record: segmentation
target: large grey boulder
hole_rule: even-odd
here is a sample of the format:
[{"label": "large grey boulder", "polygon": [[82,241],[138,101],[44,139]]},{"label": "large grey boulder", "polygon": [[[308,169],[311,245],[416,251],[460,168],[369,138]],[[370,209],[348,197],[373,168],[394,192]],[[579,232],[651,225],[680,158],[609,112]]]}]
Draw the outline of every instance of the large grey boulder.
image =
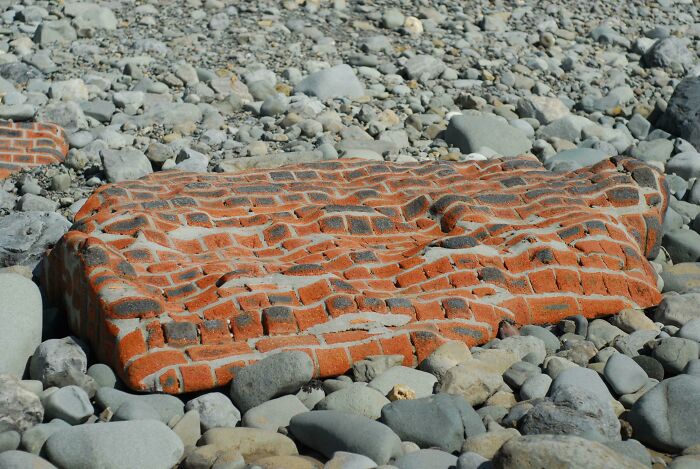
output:
[{"label": "large grey boulder", "polygon": [[381,412],[382,416],[381,421],[391,428],[403,441],[412,441],[422,448],[437,447],[449,452],[459,451],[466,438],[481,434],[486,431],[480,417],[463,397],[443,393],[420,399],[396,401],[384,407]]},{"label": "large grey boulder", "polygon": [[23,387],[18,379],[11,375],[7,374],[0,374],[0,431],[14,430],[22,432],[42,422],[44,414],[44,409],[38,396]]},{"label": "large grey boulder", "polygon": [[18,378],[22,377],[29,359],[41,342],[42,324],[42,301],[39,289],[35,283],[20,275],[12,273],[0,273],[0,292],[2,292],[2,301],[0,305],[0,348],[3,352],[0,356],[0,373],[8,373]]},{"label": "large grey boulder", "polygon": [[514,438],[505,443],[496,454],[492,462],[494,469],[534,469],[551,468],[588,469],[593,467],[602,468],[631,469],[644,469],[644,465],[617,452],[600,443],[569,435],[531,435],[518,438]]},{"label": "large grey boulder", "polygon": [[467,154],[484,151],[485,147],[503,156],[510,157],[521,155],[530,151],[532,144],[523,131],[508,124],[503,120],[495,116],[478,113],[470,113],[454,116],[450,120],[444,136],[445,141],[451,145],[458,147],[462,153]]},{"label": "large grey boulder", "polygon": [[651,389],[634,404],[629,413],[628,419],[634,430],[635,438],[653,448],[664,451],[679,452],[688,447],[700,443],[700,376],[681,375],[676,377],[664,380]]},{"label": "large grey boulder", "polygon": [[310,358],[306,353],[298,351],[273,354],[263,359],[238,371],[231,384],[230,395],[237,408],[244,412],[279,395],[296,393],[301,387],[313,378],[314,366]]},{"label": "large grey boulder", "polygon": [[364,86],[355,75],[353,70],[348,64],[342,64],[331,68],[318,71],[311,74],[302,80],[293,90],[297,93],[302,93],[311,96],[315,96],[322,100],[337,98],[357,98],[363,96],[365,92]]},{"label": "large grey boulder", "polygon": [[700,293],[687,293],[676,295],[665,295],[661,302],[656,308],[654,314],[654,321],[663,323],[665,325],[669,325],[681,327],[690,320],[700,318],[700,311],[697,306],[700,302]]},{"label": "large grey boulder", "polygon": [[157,469],[170,469],[178,463],[184,451],[183,443],[177,435],[163,423],[153,420],[101,423],[86,425],[80,425],[53,434],[46,443],[46,452],[50,461],[63,468],[80,469],[126,469],[139,467]]},{"label": "large grey boulder", "polygon": [[33,268],[39,263],[47,248],[51,247],[67,232],[71,225],[67,219],[58,213],[50,212],[15,212],[0,218],[0,234],[0,266],[22,265]]},{"label": "large grey boulder", "polygon": [[305,445],[331,458],[336,451],[343,451],[360,454],[370,458],[380,465],[385,464],[392,458],[400,456],[402,452],[400,439],[390,428],[385,425],[365,417],[332,410],[321,410],[304,413],[296,416],[290,422],[290,431],[295,438]]}]

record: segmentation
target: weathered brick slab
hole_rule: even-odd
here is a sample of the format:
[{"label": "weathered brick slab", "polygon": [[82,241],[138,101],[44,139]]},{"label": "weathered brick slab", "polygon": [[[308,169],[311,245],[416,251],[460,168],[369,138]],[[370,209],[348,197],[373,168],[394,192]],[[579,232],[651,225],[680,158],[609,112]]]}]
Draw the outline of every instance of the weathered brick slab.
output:
[{"label": "weathered brick slab", "polygon": [[661,174],[634,160],[610,160],[569,174],[548,173],[532,156],[515,159],[465,163],[396,164],[346,160],[243,172],[235,175],[164,172],[98,189],[77,215],[75,225],[50,254],[46,275],[49,296],[65,307],[73,331],[90,341],[100,360],[113,364],[131,388],[175,393],[204,389],[228,383],[237,369],[277,350],[300,349],[312,355],[319,377],[345,373],[353,362],[374,354],[403,354],[407,365],[415,364],[446,339],[459,339],[473,345],[490,339],[503,318],[520,324],[551,322],[578,313],[593,317],[614,313],[626,307],[649,307],[660,300],[653,271],[645,258],[658,250],[661,224],[667,201]]},{"label": "weathered brick slab", "polygon": [[54,164],[63,161],[68,151],[65,133],[61,128],[53,124],[32,123],[0,121],[0,179],[6,178],[11,174],[20,170],[46,164]]}]

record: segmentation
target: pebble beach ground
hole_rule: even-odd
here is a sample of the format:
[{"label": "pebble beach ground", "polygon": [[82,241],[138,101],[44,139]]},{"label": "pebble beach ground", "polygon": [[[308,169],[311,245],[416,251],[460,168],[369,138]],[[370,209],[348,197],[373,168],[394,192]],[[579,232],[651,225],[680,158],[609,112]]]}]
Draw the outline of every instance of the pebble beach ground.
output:
[{"label": "pebble beach ground", "polygon": [[[0,121],[0,153],[0,464],[0,468],[199,469],[436,469],[642,467],[700,468],[700,182],[700,6],[691,0],[581,1],[261,0],[134,0],[94,2],[0,0]],[[182,394],[138,393],[128,388],[110,364],[97,361],[98,352],[69,327],[65,309],[47,299],[46,254],[71,227],[79,210],[95,190],[168,170],[235,175],[247,170],[360,158],[370,164],[486,161],[532,153],[550,172],[574,171],[614,157],[636,159],[665,174],[667,200],[661,245],[649,258],[661,300],[647,309],[625,309],[608,318],[588,319],[579,313],[550,324],[517,326],[502,321],[494,339],[475,347],[449,340],[412,367],[403,355],[386,352],[356,361],[345,375],[319,379],[310,356],[300,350],[275,354],[237,371],[231,385]],[[51,147],[49,160],[11,160],[12,144],[4,144],[21,127],[37,129],[32,141]]]}]

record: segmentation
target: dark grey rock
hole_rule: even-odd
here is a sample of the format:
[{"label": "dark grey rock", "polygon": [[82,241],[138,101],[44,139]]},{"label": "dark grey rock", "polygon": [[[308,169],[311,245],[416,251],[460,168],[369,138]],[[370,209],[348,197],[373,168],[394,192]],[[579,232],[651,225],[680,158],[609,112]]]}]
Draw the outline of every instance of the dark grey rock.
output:
[{"label": "dark grey rock", "polygon": [[696,150],[700,151],[700,122],[696,117],[700,111],[700,76],[696,77],[688,77],[684,79],[677,85],[665,111],[659,120],[657,126],[671,133],[688,141],[694,146]]},{"label": "dark grey rock", "polygon": [[449,452],[458,451],[466,438],[480,434],[485,432],[485,428],[479,416],[463,397],[441,393],[433,396],[411,400],[399,400],[385,406],[381,411],[381,421],[387,425],[404,441],[412,441],[422,448],[437,447]]},{"label": "dark grey rock", "polygon": [[576,435],[589,439],[602,442],[620,439],[620,424],[610,402],[603,401],[596,395],[585,389],[568,385],[560,387],[547,398],[532,402],[534,406],[518,423],[518,428],[523,435],[536,434],[561,434]]}]

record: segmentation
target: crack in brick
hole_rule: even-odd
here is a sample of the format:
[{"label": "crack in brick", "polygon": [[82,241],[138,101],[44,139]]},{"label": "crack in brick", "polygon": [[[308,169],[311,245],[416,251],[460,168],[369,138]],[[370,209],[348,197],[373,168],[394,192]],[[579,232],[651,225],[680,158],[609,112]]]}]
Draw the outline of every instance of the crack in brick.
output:
[{"label": "crack in brick", "polygon": [[660,302],[655,273],[646,259],[657,254],[667,198],[662,174],[636,160],[613,158],[568,174],[547,172],[533,156],[508,159],[461,163],[446,162],[398,164],[349,159],[227,174],[159,173],[97,189],[76,216],[76,223],[49,255],[44,280],[51,301],[64,306],[73,331],[90,342],[99,359],[111,364],[131,388],[144,391],[189,392],[227,384],[239,368],[280,350],[301,349],[314,359],[317,377],[345,373],[355,362],[373,354],[402,354],[406,365],[415,365],[446,340],[457,339],[474,346],[493,337],[502,319],[518,324],[547,324],[577,313],[596,318],[628,308],[648,307]]}]

